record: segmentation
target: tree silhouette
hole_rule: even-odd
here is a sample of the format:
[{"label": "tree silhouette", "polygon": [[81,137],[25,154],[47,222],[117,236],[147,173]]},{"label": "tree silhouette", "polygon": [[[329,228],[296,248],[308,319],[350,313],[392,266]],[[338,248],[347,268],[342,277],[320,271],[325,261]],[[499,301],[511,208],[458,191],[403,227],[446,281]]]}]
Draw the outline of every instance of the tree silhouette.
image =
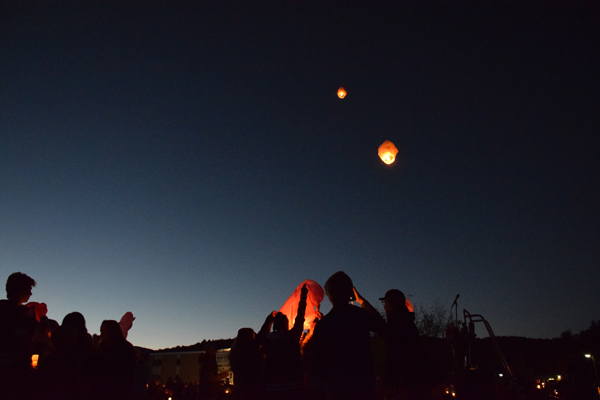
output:
[{"label": "tree silhouette", "polygon": [[442,304],[438,298],[428,309],[417,305],[414,306],[415,319],[416,317],[415,323],[421,336],[425,337],[444,338],[447,325],[452,322],[452,320],[449,309]]}]

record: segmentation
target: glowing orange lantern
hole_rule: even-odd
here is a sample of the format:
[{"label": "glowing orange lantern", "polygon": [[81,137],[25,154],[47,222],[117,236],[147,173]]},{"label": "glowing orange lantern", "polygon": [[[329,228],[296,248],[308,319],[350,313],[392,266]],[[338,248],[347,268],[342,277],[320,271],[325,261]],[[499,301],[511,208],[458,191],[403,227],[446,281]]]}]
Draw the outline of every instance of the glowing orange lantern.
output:
[{"label": "glowing orange lantern", "polygon": [[33,368],[37,368],[39,357],[39,355],[37,354],[33,354],[31,357],[31,365]]},{"label": "glowing orange lantern", "polygon": [[414,308],[412,303],[410,302],[408,298],[405,298],[405,305],[409,311],[409,312],[413,312]]},{"label": "glowing orange lantern", "polygon": [[324,290],[317,282],[307,279],[300,284],[284,304],[279,311],[286,315],[288,318],[289,329],[291,329],[294,325],[297,314],[298,305],[300,301],[300,295],[302,287],[306,284],[309,290],[307,298],[307,303],[305,311],[305,316],[304,329],[307,330],[314,328],[314,321],[316,317],[321,317],[319,309],[321,301],[324,299]]},{"label": "glowing orange lantern", "polygon": [[392,142],[385,140],[380,146],[378,150],[378,154],[382,161],[387,164],[392,164],[395,160],[398,150]]},{"label": "glowing orange lantern", "polygon": [[342,87],[341,86],[338,90],[337,94],[340,99],[343,99],[346,95],[347,94],[346,90]]},{"label": "glowing orange lantern", "polygon": [[283,305],[279,311],[288,317],[288,328],[292,329],[294,325],[300,299],[301,291],[303,286],[306,285],[308,289],[307,302],[305,310],[304,330],[309,331],[300,338],[301,349],[312,336],[316,322],[316,318],[321,319],[322,315],[320,311],[320,304],[324,297],[324,290],[317,282],[307,279],[301,283]]}]

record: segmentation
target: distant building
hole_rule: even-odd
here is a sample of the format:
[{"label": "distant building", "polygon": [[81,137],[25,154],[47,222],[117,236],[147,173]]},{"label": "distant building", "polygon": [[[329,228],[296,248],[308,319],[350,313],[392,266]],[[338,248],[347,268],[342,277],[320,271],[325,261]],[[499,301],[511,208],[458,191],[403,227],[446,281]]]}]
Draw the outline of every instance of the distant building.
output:
[{"label": "distant building", "polygon": [[[206,351],[189,351],[187,352],[152,352],[149,356],[149,361],[151,366],[149,380],[158,381],[164,384],[170,376],[173,380],[178,377],[182,382],[198,382],[199,370],[198,356]],[[230,348],[217,350],[217,358],[218,372],[229,371],[229,382],[233,384],[233,374],[230,370],[229,359],[228,357]]]}]

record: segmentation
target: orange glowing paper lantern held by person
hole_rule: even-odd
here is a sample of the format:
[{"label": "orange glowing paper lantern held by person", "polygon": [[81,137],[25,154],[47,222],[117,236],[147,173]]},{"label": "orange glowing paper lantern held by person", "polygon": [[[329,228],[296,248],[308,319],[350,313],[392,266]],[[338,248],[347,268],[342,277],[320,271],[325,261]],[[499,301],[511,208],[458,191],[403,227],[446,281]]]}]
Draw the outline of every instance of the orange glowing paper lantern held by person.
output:
[{"label": "orange glowing paper lantern held by person", "polygon": [[297,313],[298,306],[300,299],[301,288],[306,284],[308,289],[307,303],[305,313],[304,330],[310,330],[314,328],[314,322],[315,318],[320,318],[321,314],[319,310],[320,304],[324,298],[324,290],[317,282],[307,279],[298,285],[298,286],[280,309],[279,311],[288,317],[289,329],[293,327]]},{"label": "orange glowing paper lantern held by person", "polygon": [[388,165],[392,164],[395,160],[398,150],[392,142],[385,140],[379,147],[378,154],[382,161]]},{"label": "orange glowing paper lantern held by person", "polygon": [[303,286],[306,285],[308,290],[307,301],[305,312],[304,326],[303,327],[305,332],[299,341],[302,349],[304,345],[312,336],[317,320],[321,318],[320,305],[324,298],[324,290],[317,282],[308,279],[299,284],[298,286],[280,309],[279,311],[288,317],[288,329],[292,329],[294,325],[300,300],[301,291]]},{"label": "orange glowing paper lantern held by person", "polygon": [[337,92],[338,97],[341,99],[343,99],[346,95],[347,94],[346,90],[342,87],[340,87]]}]

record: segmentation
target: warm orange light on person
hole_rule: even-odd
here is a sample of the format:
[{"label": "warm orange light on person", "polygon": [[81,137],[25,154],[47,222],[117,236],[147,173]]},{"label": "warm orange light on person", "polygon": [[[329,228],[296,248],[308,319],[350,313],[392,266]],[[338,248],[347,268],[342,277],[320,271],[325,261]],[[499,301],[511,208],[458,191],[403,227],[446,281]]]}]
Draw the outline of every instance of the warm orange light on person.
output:
[{"label": "warm orange light on person", "polygon": [[31,357],[31,364],[32,368],[37,368],[39,357],[39,355],[37,354],[33,354]]},{"label": "warm orange light on person", "polygon": [[380,146],[378,150],[378,154],[382,161],[387,164],[392,164],[395,160],[398,150],[392,142],[385,140]]},{"label": "warm orange light on person", "polygon": [[337,94],[340,99],[343,99],[346,95],[347,94],[346,90],[342,87],[341,86],[338,90]]}]

